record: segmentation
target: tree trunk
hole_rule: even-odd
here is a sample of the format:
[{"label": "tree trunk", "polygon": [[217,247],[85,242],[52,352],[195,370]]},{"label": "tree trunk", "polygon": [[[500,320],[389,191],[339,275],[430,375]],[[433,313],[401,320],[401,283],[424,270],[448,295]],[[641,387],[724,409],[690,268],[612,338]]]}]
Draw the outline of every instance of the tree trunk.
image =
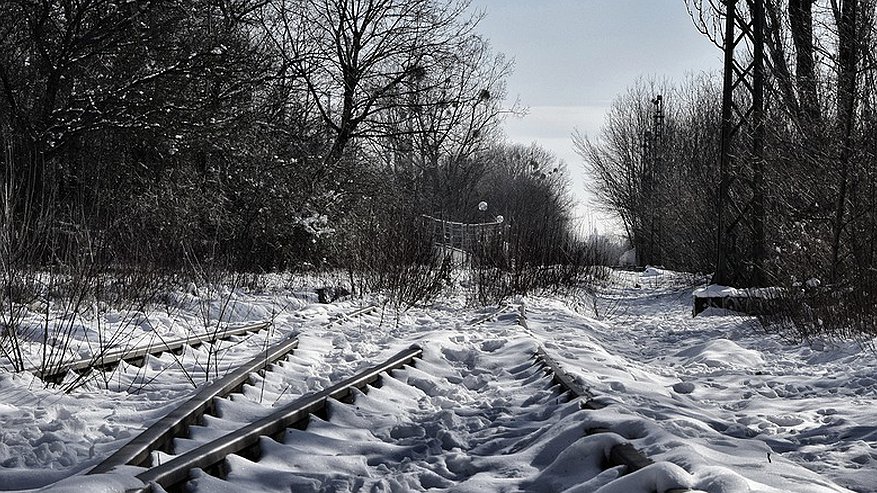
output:
[{"label": "tree trunk", "polygon": [[818,98],[814,58],[812,0],[789,0],[788,6],[791,34],[795,48],[796,76],[795,80],[799,102],[799,116],[802,127],[806,132],[816,132],[821,118],[821,111]]}]

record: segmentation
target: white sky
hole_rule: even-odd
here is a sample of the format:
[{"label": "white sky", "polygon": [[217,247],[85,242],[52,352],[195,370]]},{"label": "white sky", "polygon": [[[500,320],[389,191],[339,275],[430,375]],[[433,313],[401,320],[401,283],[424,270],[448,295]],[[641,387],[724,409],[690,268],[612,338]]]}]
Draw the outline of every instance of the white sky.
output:
[{"label": "white sky", "polygon": [[494,49],[515,59],[515,69],[508,81],[508,101],[518,100],[530,110],[523,119],[510,119],[506,124],[506,133],[510,140],[527,144],[536,142],[552,151],[567,163],[573,183],[573,189],[582,202],[577,212],[582,217],[592,220],[601,231],[618,231],[612,220],[595,213],[585,188],[586,178],[581,160],[573,150],[570,136],[575,128],[592,137],[599,135],[604,113],[615,95],[625,90],[639,76],[653,76],[679,81],[689,72],[721,70],[721,51],[697,32],[686,10],[684,0],[472,0],[472,8],[485,11],[486,15],[479,26],[479,32],[489,39]]}]

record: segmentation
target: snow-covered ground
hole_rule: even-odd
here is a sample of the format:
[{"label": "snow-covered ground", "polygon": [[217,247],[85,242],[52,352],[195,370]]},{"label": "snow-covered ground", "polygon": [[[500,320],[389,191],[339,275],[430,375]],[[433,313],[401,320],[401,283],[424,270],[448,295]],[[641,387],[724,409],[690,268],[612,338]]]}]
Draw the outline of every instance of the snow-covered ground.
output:
[{"label": "snow-covered ground", "polygon": [[[193,294],[181,295],[188,304],[173,314],[144,313],[133,330],[123,314],[109,312],[82,322],[81,334],[123,325],[131,342],[156,333],[166,338],[221,315],[231,322],[273,318],[274,330],[223,344],[149,359],[143,368],[127,365],[67,395],[48,388],[26,373],[0,373],[0,490],[34,488],[64,479],[55,490],[120,491],[135,484],[136,468],[105,476],[77,477],[161,417],[202,382],[292,331],[301,332],[299,349],[280,366],[219,405],[220,415],[175,444],[179,453],[306,393],[324,387],[416,342],[425,350],[415,367],[394,371],[381,387],[359,396],[353,404],[332,403],[326,420],[315,418],[307,430],[290,430],[282,441],[263,439],[261,461],[231,457],[228,482],[202,475],[189,485],[200,491],[420,491],[557,491],[648,492],[682,487],[712,492],[763,491],[877,491],[877,417],[873,415],[877,378],[875,354],[852,346],[790,344],[759,329],[751,319],[713,310],[691,317],[692,287],[687,277],[652,269],[645,273],[617,273],[617,287],[606,291],[597,306],[559,297],[535,296],[513,300],[506,312],[477,327],[469,322],[496,309],[467,307],[465,294],[450,295],[439,303],[398,314],[389,311],[340,323],[326,323],[366,301],[352,299],[337,305],[320,305],[304,291],[260,296],[231,290],[212,302]],[[583,410],[552,384],[530,356],[540,344],[608,406],[599,410]],[[604,458],[613,445],[628,440],[657,463],[623,478],[617,468],[603,469]]]}]

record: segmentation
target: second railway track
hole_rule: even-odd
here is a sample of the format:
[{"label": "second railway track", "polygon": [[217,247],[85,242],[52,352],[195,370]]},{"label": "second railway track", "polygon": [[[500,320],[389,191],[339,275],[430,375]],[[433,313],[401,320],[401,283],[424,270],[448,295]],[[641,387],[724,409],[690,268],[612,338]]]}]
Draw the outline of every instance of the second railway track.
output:
[{"label": "second railway track", "polygon": [[236,337],[268,329],[271,325],[270,321],[255,323],[207,331],[182,338],[167,340],[162,340],[148,345],[114,349],[89,357],[68,362],[49,365],[45,368],[32,368],[27,370],[43,380],[52,383],[59,383],[70,373],[85,375],[96,370],[107,370],[115,368],[122,362],[135,363],[142,363],[147,356],[170,352],[171,353],[179,352],[185,347],[197,347],[203,344],[210,344]]},{"label": "second railway track", "polygon": [[[412,347],[395,355],[390,358],[321,391],[306,395],[278,409],[270,414],[189,451],[172,458],[168,461],[150,468],[137,476],[147,485],[159,485],[166,490],[179,490],[190,477],[191,471],[198,469],[222,469],[220,466],[230,454],[241,454],[259,444],[261,437],[271,437],[283,432],[289,427],[305,425],[311,413],[319,413],[324,409],[329,399],[341,400],[351,397],[355,389],[362,389],[381,378],[381,374],[408,365],[423,352],[419,347]],[[143,491],[147,491],[151,488],[147,487]]]},{"label": "second railway track", "polygon": [[[256,376],[263,373],[289,356],[299,344],[298,333],[292,333],[265,349],[216,380],[205,386],[163,418],[153,424],[106,459],[90,470],[88,474],[105,473],[116,467],[124,465],[149,466],[159,453],[173,451],[173,439],[187,436],[191,427],[202,422],[205,415],[216,414],[218,401],[240,391]],[[377,306],[372,305],[356,309],[328,322],[327,325],[361,316],[377,310]],[[145,348],[140,351],[145,355],[152,354]]]}]

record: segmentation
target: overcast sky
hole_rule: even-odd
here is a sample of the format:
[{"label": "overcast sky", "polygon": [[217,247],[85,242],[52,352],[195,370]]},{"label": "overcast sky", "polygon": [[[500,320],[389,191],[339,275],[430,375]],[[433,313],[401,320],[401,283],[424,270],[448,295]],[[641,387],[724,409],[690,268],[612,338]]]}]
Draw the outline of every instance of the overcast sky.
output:
[{"label": "overcast sky", "polygon": [[[681,80],[687,72],[716,71],[721,68],[721,51],[696,31],[686,10],[684,0],[472,0],[472,8],[486,12],[478,30],[489,40],[496,51],[504,53],[515,60],[514,72],[508,81],[508,100],[517,99],[530,110],[523,119],[510,119],[506,124],[506,133],[511,141],[526,143],[537,142],[552,151],[567,163],[573,182],[573,189],[583,202],[577,212],[581,217],[593,215],[584,188],[585,177],[581,160],[573,151],[570,136],[574,129],[595,137],[599,134],[603,116],[613,98],[642,75]],[[614,229],[607,220],[594,214],[594,220],[601,229]]]}]

